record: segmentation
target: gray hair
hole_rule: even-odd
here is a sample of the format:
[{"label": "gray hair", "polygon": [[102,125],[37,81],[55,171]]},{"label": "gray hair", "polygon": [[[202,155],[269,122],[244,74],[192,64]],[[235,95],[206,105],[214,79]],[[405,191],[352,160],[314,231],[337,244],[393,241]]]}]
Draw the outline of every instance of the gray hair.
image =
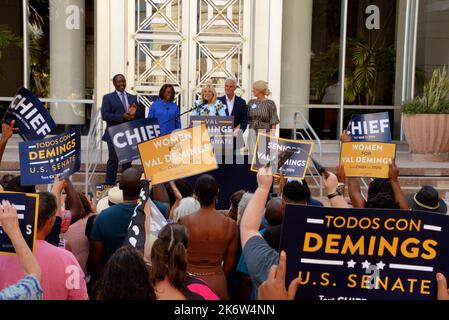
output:
[{"label": "gray hair", "polygon": [[236,87],[237,85],[237,79],[235,78],[227,78],[225,81],[225,85],[226,83],[226,82],[231,81],[233,82]]},{"label": "gray hair", "polygon": [[246,209],[254,194],[248,192],[244,194],[241,199],[238,206],[238,216],[237,221],[240,222]]}]

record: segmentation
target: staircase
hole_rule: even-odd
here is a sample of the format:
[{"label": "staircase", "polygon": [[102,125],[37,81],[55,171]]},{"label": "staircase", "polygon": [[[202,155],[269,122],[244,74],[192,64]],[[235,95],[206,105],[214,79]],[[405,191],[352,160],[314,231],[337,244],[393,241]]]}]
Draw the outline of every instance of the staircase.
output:
[{"label": "staircase", "polygon": [[[405,194],[417,192],[424,185],[430,185],[436,188],[443,199],[449,200],[449,162],[445,163],[429,162],[416,162],[412,161],[408,146],[405,142],[397,142],[397,158],[396,162],[400,171],[400,183]],[[97,122],[97,125],[92,128],[90,137],[82,137],[82,144],[81,159],[82,163],[81,170],[70,178],[77,190],[83,192],[93,192],[96,183],[103,183],[105,179],[107,155],[107,147],[105,143],[96,142],[88,141],[94,136],[99,137],[102,132],[101,122]],[[313,156],[328,170],[334,172],[340,157],[339,153],[340,143],[337,141],[315,141],[315,148]],[[22,141],[19,136],[14,136],[10,140],[5,151],[0,168],[0,178],[7,174],[20,175],[18,143]],[[315,169],[311,163],[308,174],[307,181],[314,197],[318,198],[322,198],[321,194],[320,181]],[[134,161],[135,167],[142,170],[139,161]],[[46,190],[48,186],[38,186],[38,190]],[[362,190],[366,195],[367,188],[361,184]],[[308,135],[297,139],[309,139]],[[89,174],[86,176],[86,168],[89,168]],[[89,187],[85,188],[87,180]],[[98,120],[98,115],[93,118]],[[313,140],[313,135],[309,140]]]}]

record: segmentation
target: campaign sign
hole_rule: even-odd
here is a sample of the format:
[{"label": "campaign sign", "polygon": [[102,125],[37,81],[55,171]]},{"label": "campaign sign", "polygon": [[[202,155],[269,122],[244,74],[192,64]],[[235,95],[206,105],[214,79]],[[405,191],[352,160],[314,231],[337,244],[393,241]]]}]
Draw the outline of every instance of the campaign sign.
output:
[{"label": "campaign sign", "polygon": [[139,159],[139,154],[137,146],[140,143],[159,137],[161,133],[158,121],[156,118],[151,118],[147,119],[139,119],[108,128],[108,132],[120,163],[128,163],[133,161]]},{"label": "campaign sign", "polygon": [[287,205],[282,231],[281,248],[287,253],[287,283],[299,276],[301,281],[296,299],[306,300],[425,300],[436,299],[436,273],[441,272],[449,277],[449,216],[419,211],[414,212],[410,211],[375,209],[346,209],[323,207]]},{"label": "campaign sign", "polygon": [[227,117],[215,116],[190,116],[190,126],[200,125],[203,123],[205,124],[215,150],[217,151],[225,149],[232,149],[233,145],[234,117],[232,116]]},{"label": "campaign sign", "polygon": [[160,231],[167,223],[167,221],[150,197],[150,194],[147,182],[145,182],[141,194],[140,201],[134,211],[134,215],[132,217],[124,243],[132,246],[144,253],[147,233],[145,229],[145,222],[146,218],[145,207],[148,201],[150,202],[150,239],[148,239],[151,247],[157,239]]},{"label": "campaign sign", "polygon": [[147,179],[151,178],[154,185],[192,176],[217,169],[218,167],[208,132],[206,127],[203,123],[202,125],[187,129],[174,132],[172,134],[156,138],[138,145],[141,161],[144,167],[145,175]]},{"label": "campaign sign", "polygon": [[19,143],[20,164],[21,172],[21,184],[25,186],[30,185],[49,184],[54,182],[54,177],[57,176],[61,179],[66,178],[79,170],[81,163],[80,154],[81,150],[80,127],[75,127],[60,135],[50,138],[38,141],[24,142]]},{"label": "campaign sign", "polygon": [[272,168],[274,175],[279,175],[281,172],[286,178],[299,179],[304,179],[306,174],[313,148],[314,142],[300,141],[279,138],[265,134],[259,133],[257,138],[256,147],[253,157],[251,171],[257,172],[261,167],[266,166],[269,162]]},{"label": "campaign sign", "polygon": [[344,164],[345,173],[347,177],[359,177],[382,178],[388,178],[389,168],[389,162],[395,159],[396,155],[396,145],[390,143],[368,142],[349,142],[341,144],[341,156],[340,163]]},{"label": "campaign sign", "polygon": [[46,135],[52,132],[56,125],[50,114],[38,98],[28,90],[22,87],[16,94],[15,98],[11,103],[3,118],[3,122],[9,123],[13,120],[15,120],[15,128],[18,128],[19,134],[25,142],[26,141],[39,140],[45,138]]},{"label": "campaign sign", "polygon": [[357,114],[353,115],[349,124],[347,131],[350,136],[352,141],[366,141],[389,142],[392,140],[390,123],[388,111],[383,113],[361,114]]},{"label": "campaign sign", "polygon": [[105,190],[108,190],[114,187],[115,187],[115,185],[111,185],[102,183],[97,183],[95,186],[95,198],[98,199],[99,199]]},{"label": "campaign sign", "polygon": [[[34,252],[35,248],[37,231],[38,214],[39,200],[39,195],[37,194],[9,193],[11,192],[0,192],[0,202],[4,200],[9,201],[17,210],[19,225],[22,235],[31,250]],[[9,238],[1,227],[0,224],[0,254],[5,254],[10,255],[15,254],[15,250]]]}]

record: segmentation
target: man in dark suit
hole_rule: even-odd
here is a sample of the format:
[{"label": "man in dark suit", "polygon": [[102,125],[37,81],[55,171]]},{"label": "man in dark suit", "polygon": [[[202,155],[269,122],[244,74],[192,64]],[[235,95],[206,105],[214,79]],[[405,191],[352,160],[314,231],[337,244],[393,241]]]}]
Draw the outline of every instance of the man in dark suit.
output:
[{"label": "man in dark suit", "polygon": [[235,95],[235,92],[237,87],[235,79],[227,79],[225,83],[225,96],[219,98],[220,101],[226,106],[225,109],[227,116],[234,116],[234,149],[236,146],[236,138],[240,139],[238,145],[242,147],[244,146],[243,141],[243,134],[247,128],[248,123],[248,119],[247,104],[245,100]]},{"label": "man in dark suit", "polygon": [[[120,124],[144,117],[144,111],[139,105],[137,97],[126,92],[126,80],[124,76],[120,74],[114,76],[113,83],[116,90],[115,91],[104,96],[103,99],[101,110],[103,120],[107,122],[106,130],[103,137],[103,141],[107,141],[109,157],[107,164],[106,184],[111,185],[115,185],[116,183],[118,166],[119,162],[111,139],[108,133],[108,128]],[[131,163],[122,163],[122,172],[131,167]]]}]

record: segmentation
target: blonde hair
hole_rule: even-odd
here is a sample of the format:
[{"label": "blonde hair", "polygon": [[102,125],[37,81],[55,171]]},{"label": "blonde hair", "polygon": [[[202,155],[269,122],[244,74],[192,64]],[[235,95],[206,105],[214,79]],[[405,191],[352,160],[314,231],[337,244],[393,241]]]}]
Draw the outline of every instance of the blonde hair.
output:
[{"label": "blonde hair", "polygon": [[212,91],[213,95],[212,101],[208,101],[208,104],[214,104],[218,98],[218,96],[214,86],[211,84],[206,84],[202,89],[201,94],[201,98],[204,102],[204,95],[205,91],[209,89],[210,90]]},{"label": "blonde hair", "polygon": [[268,83],[260,80],[261,81],[257,81],[253,84],[253,88],[262,93],[266,96],[272,95],[271,94],[271,92],[268,87]]}]

